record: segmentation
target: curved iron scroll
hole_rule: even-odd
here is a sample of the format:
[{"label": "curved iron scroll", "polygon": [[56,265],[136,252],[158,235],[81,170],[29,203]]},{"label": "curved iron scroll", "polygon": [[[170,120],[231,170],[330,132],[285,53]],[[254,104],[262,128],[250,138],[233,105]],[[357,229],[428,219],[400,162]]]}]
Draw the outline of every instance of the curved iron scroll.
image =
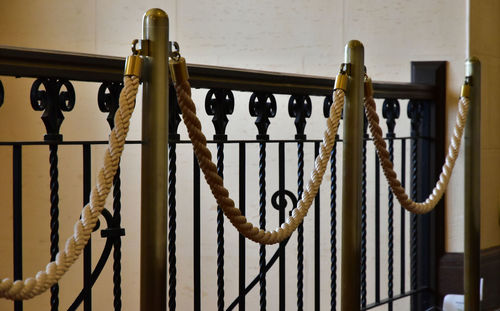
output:
[{"label": "curved iron scroll", "polygon": [[280,195],[288,196],[292,202],[292,211],[297,205],[298,201],[294,194],[291,191],[287,190],[282,191],[278,190],[273,194],[271,198],[271,202],[273,206],[276,210],[285,209],[287,205],[287,204],[286,200],[283,200],[284,205],[280,205],[280,202],[278,201],[277,200]]},{"label": "curved iron scroll", "polygon": [[98,105],[101,112],[108,112],[107,121],[111,128],[114,128],[114,117],[119,106],[119,99],[120,93],[123,87],[123,83],[111,82],[103,82],[99,88],[98,93]]},{"label": "curved iron scroll", "polygon": [[101,232],[102,237],[106,238],[106,242],[104,248],[98,261],[91,275],[90,286],[82,288],[82,289],[74,301],[68,309],[68,311],[76,310],[79,307],[87,293],[93,286],[100,275],[108,259],[110,254],[113,247],[114,241],[117,237],[124,235],[124,229],[120,228],[113,228],[113,217],[111,213],[105,208],[102,210],[102,214],[106,221],[107,229],[103,229]]},{"label": "curved iron scroll", "polygon": [[[229,306],[226,310],[227,311],[233,310],[238,304],[240,300],[240,298],[246,296],[259,282],[261,278],[267,274],[267,273],[278,259],[280,254],[280,248],[277,248],[275,252],[271,258],[267,263],[263,271],[258,274],[245,288],[243,295],[238,295]],[[288,190],[281,191],[277,190],[273,195],[271,200],[273,207],[277,210],[284,209],[287,205],[286,200],[283,200],[284,203],[281,207],[277,199],[281,195],[285,195],[289,197],[292,202],[292,210],[297,207],[298,200],[292,192]],[[285,248],[290,238],[284,240],[281,245]]]}]

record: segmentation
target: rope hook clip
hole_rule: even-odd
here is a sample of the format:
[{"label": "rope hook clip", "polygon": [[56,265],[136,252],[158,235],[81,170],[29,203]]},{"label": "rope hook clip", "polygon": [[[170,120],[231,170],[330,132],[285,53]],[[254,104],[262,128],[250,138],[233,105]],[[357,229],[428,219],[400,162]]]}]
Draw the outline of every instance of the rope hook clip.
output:
[{"label": "rope hook clip", "polygon": [[373,84],[371,79],[367,74],[365,68],[364,81],[364,96],[365,98],[372,97],[374,92],[373,89]]},{"label": "rope hook clip", "polygon": [[174,83],[181,83],[188,80],[189,76],[186,62],[184,57],[181,56],[180,52],[180,48],[178,43],[174,41],[171,44],[171,50],[169,56],[170,57],[169,62],[170,71],[172,79]]},{"label": "rope hook clip", "polygon": [[460,98],[461,97],[471,98],[470,97],[472,82],[472,77],[470,76],[466,76],[465,79],[464,83],[461,88]]},{"label": "rope hook clip", "polygon": [[[133,39],[131,46],[132,55],[130,55],[126,58],[124,74],[126,76],[134,76],[141,77],[142,67],[143,60],[142,60],[141,56],[148,55],[148,40],[141,40]],[[137,47],[138,45],[139,43],[139,47]]]},{"label": "rope hook clip", "polygon": [[345,92],[347,91],[348,83],[348,72],[350,69],[350,64],[342,63],[338,74],[335,79],[335,83],[334,90],[341,89]]}]

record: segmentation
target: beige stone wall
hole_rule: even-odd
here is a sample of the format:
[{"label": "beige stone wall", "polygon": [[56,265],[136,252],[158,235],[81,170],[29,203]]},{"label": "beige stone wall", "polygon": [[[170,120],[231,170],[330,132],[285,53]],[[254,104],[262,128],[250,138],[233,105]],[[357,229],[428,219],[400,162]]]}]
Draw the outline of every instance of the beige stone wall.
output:
[{"label": "beige stone wall", "polygon": [[[448,86],[447,93],[448,129],[452,129],[456,108],[457,98],[464,71],[463,62],[466,56],[466,1],[445,0],[406,1],[402,0],[378,1],[317,0],[241,1],[191,1],[58,1],[1,1],[0,6],[0,44],[124,56],[128,54],[130,40],[141,36],[141,16],[150,7],[161,7],[170,15],[171,39],[179,41],[183,53],[190,63],[215,65],[329,76],[334,75],[343,59],[343,47],[349,39],[360,39],[365,45],[366,64],[370,75],[376,80],[409,81],[410,69],[409,62],[413,60],[448,60]],[[32,275],[45,264],[49,256],[48,156],[46,147],[26,147],[23,156],[24,275]],[[123,162],[123,223],[127,233],[123,241],[123,310],[137,310],[139,305],[139,188],[139,148],[132,146],[125,150]],[[186,190],[177,198],[182,211],[178,213],[178,240],[178,310],[190,310],[192,306],[192,268],[190,244],[192,240],[190,197],[191,193],[191,152],[187,146],[178,148],[179,169],[178,186]],[[44,130],[38,113],[31,110],[28,96],[32,80],[1,77],[7,93],[5,103],[0,109],[0,140],[38,140]],[[97,85],[76,82],[77,101],[74,111],[67,113],[62,129],[65,140],[92,139],[106,139],[107,132],[106,115],[99,112],[95,101]],[[82,201],[80,164],[82,151],[77,147],[60,147],[61,203],[61,241],[70,234]],[[0,148],[1,178],[0,196],[5,217],[0,217],[0,276],[12,275],[11,179],[10,166],[11,149]],[[203,195],[203,257],[202,300],[207,309],[215,308],[215,205],[208,195]],[[463,251],[463,215],[462,211],[463,161],[460,157],[447,196],[447,251]],[[232,277],[237,271],[236,237],[233,230],[226,224],[226,303],[237,293],[237,279]],[[247,117],[248,94],[237,93],[235,110],[228,127],[230,138],[253,137],[256,131],[252,124],[248,127],[240,126]],[[65,309],[81,287],[81,259],[61,283],[61,309]],[[110,270],[108,265],[93,292],[95,310],[111,310]],[[273,120],[269,132],[275,137],[287,137],[296,130],[284,110],[288,98],[278,96],[279,106],[278,116]],[[309,138],[319,138],[323,128],[321,98],[313,100],[313,114],[306,129]],[[238,153],[235,148],[227,147],[226,173],[232,193],[237,193],[237,162],[231,160]],[[329,244],[322,245],[322,303],[328,304]],[[312,305],[312,262],[306,257],[305,302],[307,307]],[[258,247],[249,244],[247,280],[257,272]],[[252,221],[257,221],[256,185],[249,185],[247,207]],[[248,180],[256,180],[257,149],[248,147]],[[49,294],[25,303],[25,310],[47,309]],[[131,138],[140,138],[140,102],[132,121]],[[295,302],[295,269],[289,269],[287,298]],[[328,242],[328,210],[324,209],[322,220],[322,242]],[[275,172],[276,161],[268,158],[269,184],[276,183]],[[104,243],[96,233],[93,241],[94,263]],[[94,173],[100,164],[101,147],[95,147],[92,160]],[[295,266],[294,238],[287,256],[290,266]],[[202,114],[207,136],[211,136],[213,131],[209,117]],[[288,148],[290,173],[294,171],[294,146]],[[270,298],[277,293],[277,282],[268,280]],[[248,298],[249,305],[258,305],[258,292],[254,291]],[[312,238],[312,227],[310,218],[306,223],[306,239]],[[12,303],[0,301],[0,310],[10,310]],[[204,93],[197,91],[194,98],[202,106]],[[278,303],[269,298],[268,309],[275,310]],[[287,188],[296,189],[294,177],[287,181]],[[312,245],[306,244],[306,254],[312,253]],[[275,219],[269,219],[268,227],[276,226]],[[305,167],[306,177],[311,167],[311,161]],[[483,241],[483,247],[498,240]],[[408,123],[400,122],[399,129],[407,127]],[[406,117],[403,102],[401,119]],[[274,271],[269,274],[270,280],[278,274]],[[278,148],[268,147],[271,155]],[[179,132],[186,137],[182,124]],[[368,260],[371,266],[373,255],[372,251]],[[268,255],[275,251],[271,246]],[[326,184],[322,191],[328,192]],[[399,218],[398,206],[395,215]]]}]

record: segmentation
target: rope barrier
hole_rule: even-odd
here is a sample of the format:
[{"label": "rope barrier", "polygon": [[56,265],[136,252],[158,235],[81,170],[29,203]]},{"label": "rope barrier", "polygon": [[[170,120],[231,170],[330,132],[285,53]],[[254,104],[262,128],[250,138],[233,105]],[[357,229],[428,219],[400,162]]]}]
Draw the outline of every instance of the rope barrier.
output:
[{"label": "rope barrier", "polygon": [[384,174],[392,191],[397,198],[402,207],[411,212],[417,214],[424,214],[434,209],[441,198],[449,182],[459,151],[470,103],[467,93],[469,86],[465,84],[460,98],[458,104],[458,113],[456,118],[456,122],[446,158],[442,167],[442,171],[436,184],[432,192],[424,202],[416,202],[409,198],[401,184],[394,169],[382,135],[382,130],[379,125],[379,118],[376,112],[376,104],[373,97],[373,91],[369,77],[365,83],[365,98],[364,102],[366,115],[369,122],[369,126]]},{"label": "rope barrier", "polygon": [[[338,129],[344,102],[345,91],[347,84],[347,76],[343,69],[337,77],[334,97],[320,149],[309,181],[296,208],[284,223],[273,231],[266,231],[257,227],[246,219],[236,207],[224,185],[222,177],[218,175],[216,166],[212,161],[206,138],[202,131],[201,124],[196,114],[196,107],[191,97],[191,89],[185,60],[177,51],[172,53],[170,63],[172,76],[176,91],[179,107],[201,169],[215,199],[228,219],[241,234],[252,241],[262,244],[275,244],[286,240],[297,228],[307,214],[322,181]],[[108,147],[105,152],[103,166],[99,172],[96,184],[91,193],[90,202],[82,210],[80,219],[75,223],[73,235],[66,240],[65,248],[57,254],[55,260],[47,264],[46,269],[38,272],[35,277],[13,281],[7,277],[0,281],[0,297],[15,300],[29,299],[41,294],[59,281],[77,259],[90,238],[92,232],[103,209],[121,158],[133,111],[140,81],[141,60],[137,54],[127,58],[124,86],[119,99],[119,107],[115,116],[115,126],[110,133]],[[415,202],[409,198],[397,177],[382,135],[370,80],[365,83],[365,109],[376,148],[384,173],[393,192],[402,206],[411,212],[418,214],[426,213],[433,209],[444,193],[457,159],[470,102],[467,96],[463,94],[459,101],[459,109],[448,153],[438,181],[429,197],[422,203]]]},{"label": "rope barrier", "polygon": [[[223,180],[217,173],[217,169],[211,158],[211,153],[206,145],[206,138],[202,131],[200,122],[196,114],[196,107],[191,97],[191,87],[188,81],[188,74],[185,60],[176,51],[170,62],[172,76],[176,90],[179,106],[182,112],[182,117],[187,128],[189,137],[192,142],[194,151],[207,182],[218,204],[228,219],[241,234],[252,241],[262,244],[273,244],[281,242],[288,238],[295,230],[307,214],[312,202],[316,195],[324,175],[337,132],[344,102],[345,87],[334,90],[334,101],[330,109],[330,115],[327,121],[327,125],[321,145],[319,154],[315,160],[315,165],[310,179],[296,208],[292,211],[292,215],[279,227],[272,231],[266,231],[257,227],[246,219],[229,196],[229,192],[224,186]],[[336,80],[338,83],[347,81],[345,73],[341,72]]]},{"label": "rope barrier", "polygon": [[105,202],[113,183],[113,179],[117,170],[123,150],[130,123],[140,82],[139,75],[137,68],[141,64],[135,64],[132,66],[135,71],[129,75],[124,75],[124,85],[119,98],[119,106],[114,119],[115,126],[109,136],[108,147],[105,152],[103,165],[98,174],[97,182],[90,195],[90,201],[82,210],[80,219],[74,224],[74,233],[66,241],[65,248],[57,254],[55,260],[47,264],[45,270],[40,270],[35,277],[13,281],[7,277],[0,281],[0,297],[12,300],[22,300],[29,299],[41,294],[59,281],[77,259],[88,241],[100,215],[104,208]]}]

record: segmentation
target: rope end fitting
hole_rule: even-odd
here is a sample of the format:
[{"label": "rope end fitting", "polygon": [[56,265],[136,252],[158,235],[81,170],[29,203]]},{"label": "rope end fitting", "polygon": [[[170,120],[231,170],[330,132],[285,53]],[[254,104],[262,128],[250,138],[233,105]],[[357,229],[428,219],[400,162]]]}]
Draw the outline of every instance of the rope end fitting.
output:
[{"label": "rope end fitting", "polygon": [[463,97],[470,98],[472,82],[471,84],[471,78],[473,77],[467,76],[465,79],[465,81],[461,88],[460,98],[461,97]]},{"label": "rope end fitting", "polygon": [[[126,76],[134,76],[141,77],[143,60],[140,55],[148,55],[148,40],[140,40],[135,39],[132,43],[132,54],[126,58],[124,74]],[[139,42],[139,48],[137,46]]]},{"label": "rope end fitting", "polygon": [[181,57],[179,44],[176,42],[172,42],[171,50],[170,54],[169,65],[171,76],[174,83],[184,81],[188,81],[189,77],[187,66],[185,58]]},{"label": "rope end fitting", "polygon": [[186,62],[184,57],[181,57],[180,55],[176,58],[172,58],[169,60],[169,64],[171,76],[174,83],[182,82],[183,81],[187,81],[189,78],[189,76]]},{"label": "rope end fitting", "polygon": [[372,97],[373,97],[374,90],[373,92],[373,86],[371,78],[369,76],[365,75],[364,82],[364,94],[365,98]]},{"label": "rope end fitting", "polygon": [[345,92],[347,91],[348,83],[348,76],[347,72],[349,69],[349,64],[347,64],[343,63],[340,68],[340,70],[337,76],[336,75],[335,81],[334,90],[341,89]]}]

